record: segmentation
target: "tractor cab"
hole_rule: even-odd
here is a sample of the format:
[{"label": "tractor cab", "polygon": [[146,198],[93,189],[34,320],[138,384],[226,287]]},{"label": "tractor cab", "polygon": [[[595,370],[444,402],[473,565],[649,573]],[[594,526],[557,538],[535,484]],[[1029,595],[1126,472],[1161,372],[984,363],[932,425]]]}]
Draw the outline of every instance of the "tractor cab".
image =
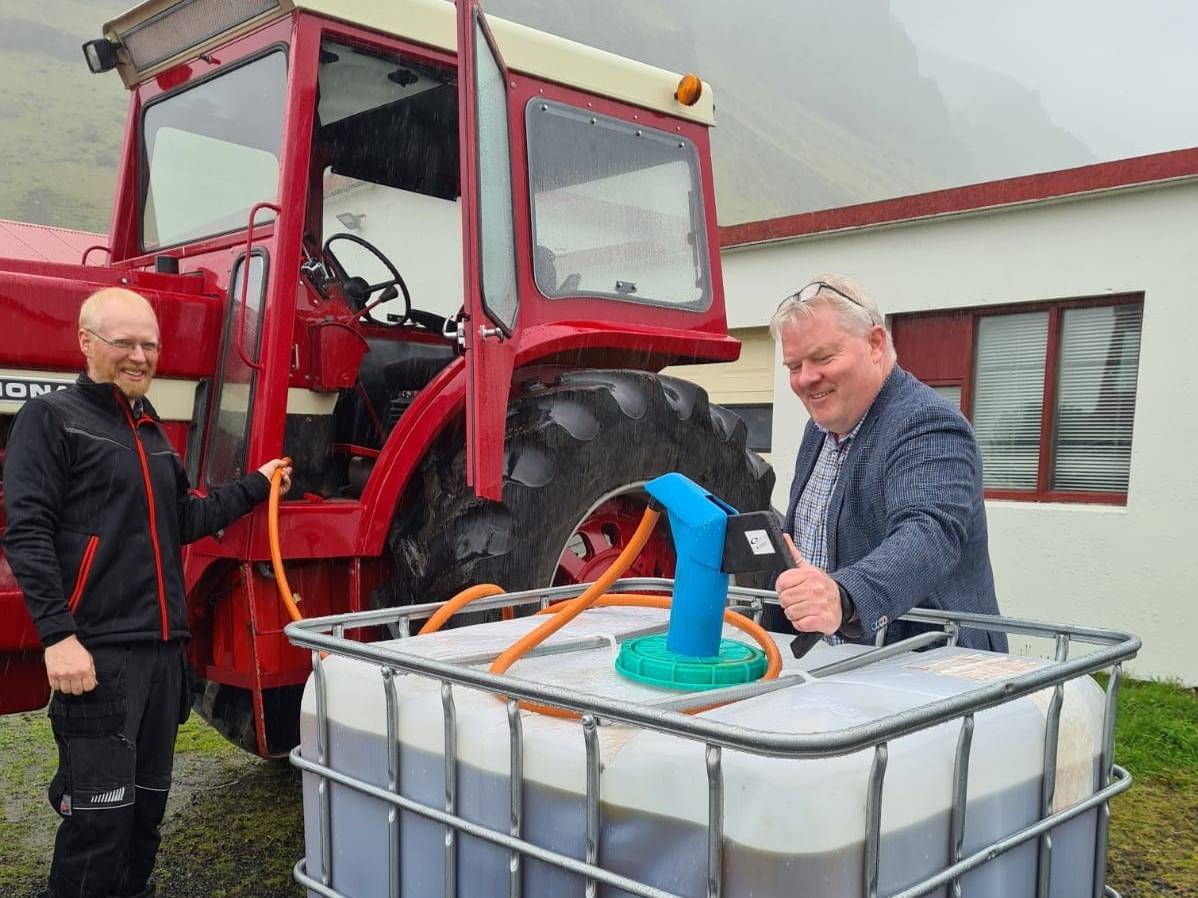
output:
[{"label": "tractor cab", "polygon": [[[740,344],[726,333],[710,164],[711,91],[703,83],[484,15],[475,0],[148,0],[110,23],[83,49],[93,71],[118,70],[131,95],[109,239],[79,265],[0,262],[0,314],[29,339],[0,341],[0,365],[65,384],[79,365],[74,323],[81,300],[100,285],[123,284],[143,293],[159,313],[163,350],[150,396],[197,490],[231,482],[280,454],[294,458],[293,488],[277,507],[277,529],[263,509],[188,547],[183,557],[198,711],[232,741],[264,756],[284,753],[297,741],[298,699],[312,662],[282,634],[288,620],[267,560],[282,558],[306,616],[439,601],[476,582],[498,583],[511,590],[593,579],[629,542],[646,503],[645,482],[676,470],[745,511],[768,507],[773,472],[746,448],[744,424],[691,383],[658,374],[667,365],[736,359]],[[18,589],[0,567],[0,653],[9,675],[0,710],[37,708],[47,697],[38,644]],[[642,553],[633,574],[669,575],[674,552],[664,531]]]},{"label": "tractor cab", "polygon": [[[347,23],[348,7],[318,2],[208,4],[227,25],[217,36],[188,11],[201,4],[146,3],[105,27],[106,54],[134,91],[139,155],[128,160],[121,207],[138,212],[116,222],[112,260],[188,272],[208,267],[229,297],[203,470],[211,483],[247,470],[279,440],[298,470],[291,498],[360,499],[395,432],[431,383],[459,383],[471,456],[466,475],[480,495],[499,498],[505,408],[513,388],[552,374],[564,351],[569,363],[658,368],[681,361],[728,359],[738,348],[726,335],[719,291],[706,129],[712,108],[701,83],[692,106],[676,99],[678,77],[509,23],[497,22],[495,36],[477,4],[463,2],[459,15],[445,2],[410,0]],[[624,348],[594,337],[594,331],[628,330]],[[501,44],[528,70],[506,69]],[[537,359],[535,370],[520,372],[520,358]],[[659,338],[636,341],[631,334],[647,329]]]}]

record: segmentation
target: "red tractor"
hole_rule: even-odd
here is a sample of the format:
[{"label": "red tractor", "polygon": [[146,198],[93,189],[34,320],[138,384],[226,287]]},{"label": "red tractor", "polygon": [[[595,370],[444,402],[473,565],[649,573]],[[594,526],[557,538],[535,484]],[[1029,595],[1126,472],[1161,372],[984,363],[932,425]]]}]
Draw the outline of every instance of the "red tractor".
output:
[{"label": "red tractor", "polygon": [[[223,483],[280,454],[295,459],[294,485],[279,509],[280,550],[306,616],[445,599],[470,583],[493,582],[514,590],[593,579],[626,544],[646,501],[641,485],[665,471],[680,471],[743,510],[768,508],[774,473],[745,447],[745,425],[690,383],[656,373],[668,365],[734,360],[741,346],[726,333],[708,135],[713,109],[706,85],[497,19],[492,31],[475,0],[407,0],[149,0],[104,27],[104,37],[83,47],[92,70],[118,69],[131,94],[108,245],[93,248],[78,265],[0,259],[0,315],[9,337],[0,343],[0,440],[24,397],[70,382],[81,365],[74,324],[81,299],[101,286],[123,284],[149,297],[161,322],[163,354],[151,395],[197,489]],[[284,754],[297,740],[298,702],[311,659],[288,644],[271,568],[265,508],[192,547],[184,554],[198,710],[230,740],[264,756]],[[0,711],[32,710],[48,699],[39,645],[7,563],[0,563]],[[668,535],[660,532],[631,573],[669,576],[674,565]]]}]

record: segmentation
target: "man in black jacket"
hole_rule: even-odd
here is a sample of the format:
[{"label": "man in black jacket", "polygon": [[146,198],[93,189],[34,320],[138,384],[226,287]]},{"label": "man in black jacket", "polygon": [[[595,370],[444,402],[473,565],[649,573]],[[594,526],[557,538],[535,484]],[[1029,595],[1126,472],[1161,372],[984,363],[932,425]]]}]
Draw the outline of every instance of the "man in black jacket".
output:
[{"label": "man in black jacket", "polygon": [[87,370],[72,387],[28,400],[12,424],[4,459],[5,550],[43,644],[49,682],[54,691],[49,710],[60,761],[48,793],[61,817],[50,874],[50,894],[56,898],[153,896],[152,873],[171,776],[175,736],[191,705],[183,643],[189,638],[180,546],[221,529],[268,497],[270,476],[282,466],[284,491],[290,484],[290,469],[277,458],[237,483],[213,489],[207,497],[191,496],[186,474],[146,396],[159,358],[159,327],[150,303],[133,291],[113,287],[89,296],[80,309],[78,337]]}]

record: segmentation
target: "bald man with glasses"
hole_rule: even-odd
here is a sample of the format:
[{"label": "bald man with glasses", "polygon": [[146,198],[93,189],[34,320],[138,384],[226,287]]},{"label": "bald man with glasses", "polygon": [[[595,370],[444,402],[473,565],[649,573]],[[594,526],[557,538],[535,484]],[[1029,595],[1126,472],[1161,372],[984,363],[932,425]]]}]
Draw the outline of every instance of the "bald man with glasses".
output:
[{"label": "bald man with glasses", "polygon": [[171,779],[175,736],[192,703],[184,644],[189,637],[180,547],[226,526],[268,497],[270,477],[282,467],[284,492],[289,487],[290,467],[276,458],[237,483],[210,489],[207,496],[192,496],[186,474],[147,396],[162,352],[156,314],[143,296],[124,288],[106,288],[86,299],[79,312],[78,341],[87,369],[71,387],[28,400],[13,421],[4,460],[5,551],[41,640],[52,696],[49,713],[60,761],[48,791],[51,806],[61,817],[49,876],[49,894],[55,898],[148,898],[156,893],[151,878]]},{"label": "bald man with glasses", "polygon": [[[791,387],[810,415],[798,454],[784,528],[790,534],[797,567],[779,575],[776,586],[787,624],[800,633],[819,633],[835,641],[873,642],[884,632],[884,642],[894,642],[931,628],[897,618],[916,607],[998,614],[989,554],[980,455],[971,427],[958,409],[898,366],[892,340],[876,304],[858,284],[843,276],[824,274],[781,302],[770,323],[771,334],[780,344]],[[1003,634],[963,628],[958,644],[999,651],[1008,649]]]}]

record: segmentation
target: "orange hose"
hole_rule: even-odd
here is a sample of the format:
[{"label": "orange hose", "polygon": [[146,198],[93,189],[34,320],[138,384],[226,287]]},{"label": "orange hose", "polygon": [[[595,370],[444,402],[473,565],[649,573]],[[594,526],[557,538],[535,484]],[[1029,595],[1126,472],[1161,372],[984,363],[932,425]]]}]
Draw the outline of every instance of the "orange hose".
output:
[{"label": "orange hose", "polygon": [[652,508],[646,508],[641,521],[628,544],[607,570],[580,595],[566,603],[552,618],[511,645],[490,666],[490,673],[502,674],[523,655],[565,626],[606,592],[609,587],[619,579],[644,548],[661,514]]},{"label": "orange hose", "polygon": [[[491,664],[490,673],[504,673],[518,660],[589,607],[607,607],[618,606],[669,609],[673,605],[668,597],[636,594],[610,594],[605,591],[619,579],[639,554],[657,523],[659,512],[647,507],[641,522],[629,543],[601,577],[577,597],[542,609],[538,614],[552,614],[552,618],[511,645]],[[759,624],[727,608],[724,612],[724,621],[754,638],[767,656],[767,668],[762,680],[776,679],[782,668],[782,658],[775,642]],[[447,602],[421,629],[421,634],[434,632],[456,611],[478,598],[494,594],[501,589],[491,583],[464,589]],[[524,701],[518,704],[524,709],[563,719],[579,719],[577,712]],[[684,713],[692,714],[718,707],[718,703],[688,710]]]},{"label": "orange hose", "polygon": [[[287,580],[281,556],[278,517],[283,467],[279,466],[271,476],[268,504],[268,540],[271,556],[271,560],[277,588],[280,598],[293,622],[298,622],[304,619],[297,606]],[[289,459],[283,459],[289,464]]]},{"label": "orange hose", "polygon": [[[489,669],[493,673],[503,673],[519,658],[563,627],[595,601],[623,574],[640,553],[657,523],[660,513],[647,507],[641,521],[629,543],[606,571],[579,596],[561,605],[552,618],[514,643],[499,656]],[[521,701],[520,707],[552,716],[578,719],[577,713]],[[480,587],[472,587],[457,594],[447,603],[457,610],[479,595],[467,596]],[[434,628],[432,619],[422,628],[421,633],[434,632],[449,615],[445,615]]]},{"label": "orange hose", "polygon": [[[268,542],[271,555],[272,568],[275,576],[276,585],[280,598],[293,622],[298,622],[304,620],[287,581],[281,555],[278,521],[278,513],[281,494],[282,465],[272,473],[268,503]],[[321,659],[327,658],[329,653],[321,649],[319,653]],[[291,465],[291,459],[284,458],[285,465]]]},{"label": "orange hose", "polygon": [[[645,607],[671,609],[671,599],[661,596],[634,594],[610,594],[606,592],[625,572],[644,548],[661,514],[652,508],[647,508],[631,540],[607,570],[578,597],[544,608],[537,614],[551,614],[550,619],[509,646],[491,665],[490,673],[504,673],[519,659],[563,627],[589,607]],[[268,542],[279,596],[293,621],[303,620],[287,581],[281,555],[278,519],[282,473],[279,467],[272,476],[268,504]],[[419,635],[436,632],[454,614],[473,601],[502,593],[502,587],[494,584],[479,584],[461,591],[449,600],[430,617],[419,631]],[[753,637],[767,656],[767,669],[762,679],[775,679],[781,671],[782,659],[776,644],[764,629],[748,618],[726,609],[723,616],[725,622]],[[564,719],[579,719],[578,712],[522,701],[521,708]],[[717,704],[685,711],[691,714],[717,707]]]},{"label": "orange hose", "polygon": [[[278,519],[281,490],[282,468],[278,468],[272,475],[268,503],[268,537],[272,566],[280,598],[292,620],[297,622],[303,620],[286,577],[281,555]],[[476,599],[502,593],[502,588],[492,584],[482,584],[464,590],[447,603],[430,618],[420,632],[434,632],[460,607]],[[289,465],[291,459],[284,459]]]},{"label": "orange hose", "polygon": [[479,584],[463,590],[442,605],[440,609],[429,618],[417,635],[422,635],[438,631],[446,621],[462,607],[478,599],[504,593],[503,588],[494,584]]},{"label": "orange hose", "polygon": [[[767,670],[760,679],[769,680],[779,677],[782,666],[782,658],[776,644],[766,631],[752,620],[727,608],[723,613],[725,622],[753,637],[767,657]],[[605,594],[595,601],[593,607],[649,607],[667,609],[671,608],[671,599],[663,596],[632,594]],[[581,716],[576,712],[530,702],[521,702],[519,707],[562,719],[577,719]],[[717,702],[712,704],[683,710],[684,714],[696,714],[719,707],[724,703]],[[538,614],[556,614],[567,603],[559,603],[542,610]]]},{"label": "orange hose", "polygon": [[[777,645],[765,629],[752,620],[730,609],[725,609],[723,618],[726,623],[753,637],[761,647],[767,658],[767,669],[761,679],[774,679],[780,674],[782,666],[782,657]],[[665,596],[616,593],[610,593],[602,596],[595,602],[593,607],[645,607],[667,609],[671,609],[671,600]],[[565,603],[558,603],[538,612],[538,614],[553,613]]]}]

